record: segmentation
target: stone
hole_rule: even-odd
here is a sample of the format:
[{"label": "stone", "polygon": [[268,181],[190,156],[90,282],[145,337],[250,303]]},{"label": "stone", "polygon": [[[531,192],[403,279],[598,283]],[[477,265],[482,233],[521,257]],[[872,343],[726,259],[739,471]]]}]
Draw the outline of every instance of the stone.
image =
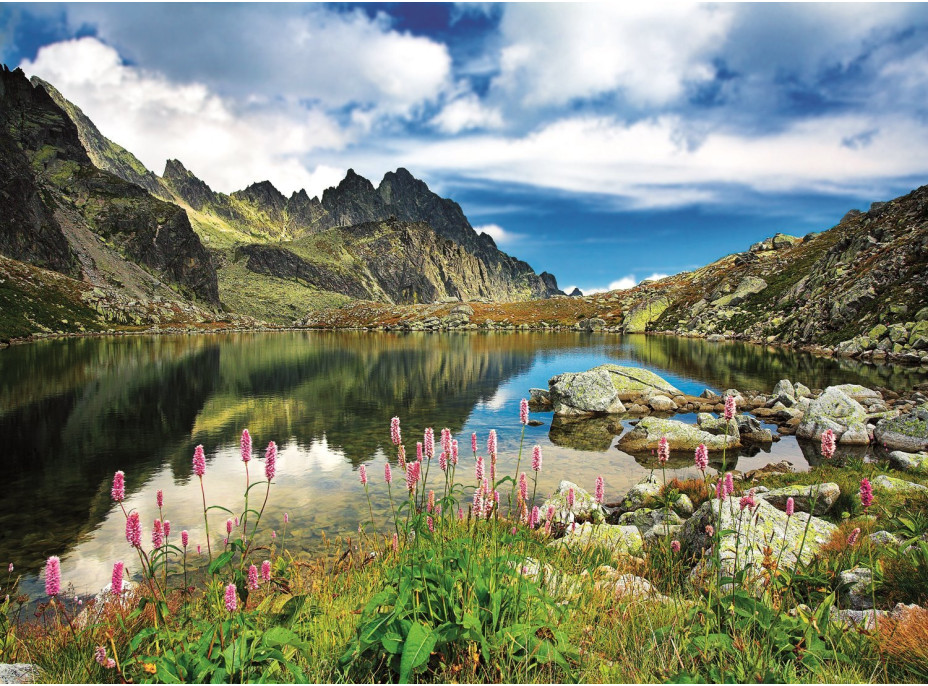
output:
[{"label": "stone", "polygon": [[872,486],[877,489],[893,492],[909,493],[920,492],[928,492],[928,488],[922,485],[886,475],[879,475],[873,479]]},{"label": "stone", "polygon": [[578,323],[581,330],[590,331],[601,331],[605,328],[606,324],[604,319],[593,317],[595,318],[583,319]]},{"label": "stone", "polygon": [[851,398],[863,404],[869,404],[869,401],[882,401],[882,396],[879,392],[857,384],[843,384],[830,387],[839,390]]},{"label": "stone", "polygon": [[603,547],[611,551],[614,556],[629,555],[637,556],[643,551],[643,539],[637,527],[602,524],[595,525],[588,522],[574,526],[568,526],[565,536],[549,543],[548,547],[563,547],[573,550],[584,550],[594,545]]},{"label": "stone", "polygon": [[604,364],[589,371],[602,370],[608,373],[621,402],[636,401],[660,394],[671,398],[683,393],[670,384],[660,376],[646,369],[635,367],[629,367],[612,364]]},{"label": "stone", "polygon": [[680,421],[649,416],[644,418],[630,431],[624,434],[619,441],[618,448],[626,452],[639,452],[656,450],[662,437],[666,437],[671,450],[691,451],[703,443],[711,453],[740,447],[739,435],[728,436],[722,435],[717,436]]},{"label": "stone", "polygon": [[548,390],[537,388],[532,388],[528,390],[530,394],[529,403],[530,409],[537,411],[542,411],[551,409],[552,405],[550,394]]},{"label": "stone", "polygon": [[[799,511],[790,518],[767,501],[759,498],[755,509],[740,510],[738,496],[732,496],[724,500],[713,499],[706,501],[684,525],[680,533],[680,544],[690,553],[703,556],[691,574],[691,580],[700,585],[713,571],[715,561],[712,549],[713,542],[704,529],[710,524],[718,530],[729,533],[722,536],[719,544],[723,574],[730,575],[735,571],[736,546],[738,550],[738,569],[750,568],[758,578],[763,571],[764,549],[770,544],[773,560],[780,559],[780,567],[791,570],[796,567],[800,554],[803,563],[808,563],[824,544],[828,542],[837,527],[824,520]],[[807,521],[809,526],[805,544],[800,547]],[[720,508],[722,521],[719,526]]]},{"label": "stone", "polygon": [[720,398],[718,394],[710,389],[706,389],[698,396],[701,398],[711,399],[716,400]]},{"label": "stone", "polygon": [[868,539],[876,545],[895,547],[899,547],[902,542],[899,538],[890,532],[883,530],[879,530],[869,535]]},{"label": "stone", "polygon": [[838,387],[828,387],[818,398],[812,400],[797,429],[796,435],[801,438],[820,439],[822,434],[829,428],[833,431],[839,443],[865,445],[869,443],[869,437],[866,427],[866,411],[860,403],[849,396]]},{"label": "stone", "polygon": [[673,400],[663,395],[654,395],[649,398],[648,401],[649,406],[655,411],[660,412],[672,412],[676,411],[677,407]]},{"label": "stone", "polygon": [[924,452],[918,453],[910,453],[896,450],[889,453],[888,459],[892,467],[900,471],[915,472],[928,472],[928,453]]},{"label": "stone", "polygon": [[460,304],[451,309],[449,315],[463,315],[468,318],[472,317],[474,314],[474,309],[470,305],[464,304]]},{"label": "stone", "polygon": [[759,293],[766,289],[768,285],[766,281],[758,277],[750,276],[746,276],[739,284],[734,292],[716,299],[712,303],[713,307],[736,306],[742,303],[752,295]]},{"label": "stone", "polygon": [[828,482],[817,485],[792,485],[772,490],[757,496],[764,499],[778,509],[785,512],[787,498],[793,497],[796,512],[807,512],[811,510],[813,498],[815,500],[815,510],[814,515],[819,516],[830,510],[840,495],[840,489],[837,483]]},{"label": "stone", "polygon": [[578,576],[567,574],[558,570],[549,564],[542,564],[534,558],[528,557],[523,561],[519,570],[522,575],[537,583],[549,595],[553,597],[569,598],[578,596],[583,590],[583,582]]},{"label": "stone", "polygon": [[621,515],[618,521],[619,525],[630,526],[635,526],[643,531],[660,524],[681,525],[685,522],[677,513],[672,510],[664,509],[657,509],[643,508],[633,511],[627,512]]},{"label": "stone", "polygon": [[0,684],[28,684],[35,683],[39,675],[39,669],[36,665],[27,663],[9,663],[7,664],[0,664]]},{"label": "stone", "polygon": [[[541,511],[546,512],[551,505],[555,507],[554,523],[563,523],[574,521],[594,520],[599,521],[603,519],[603,510],[591,494],[572,482],[563,479],[559,485],[557,491],[542,504]],[[567,497],[570,489],[574,489],[574,505],[572,509],[567,507]]]},{"label": "stone", "polygon": [[660,494],[662,487],[655,476],[652,474],[643,479],[629,490],[621,502],[612,504],[611,507],[617,507],[620,512],[630,512],[648,506]]},{"label": "stone", "polygon": [[869,568],[858,566],[852,569],[844,571],[839,574],[839,581],[841,588],[842,605],[855,610],[864,610],[873,608],[872,597],[870,591],[872,580],[872,573]]},{"label": "stone", "polygon": [[796,390],[792,383],[787,379],[781,379],[774,387],[772,393],[773,398],[783,396],[791,400],[795,401],[796,397]]},{"label": "stone", "polygon": [[684,493],[680,493],[675,501],[671,502],[671,508],[678,514],[684,517],[688,517],[692,515],[694,511],[694,507],[692,501],[688,495]]},{"label": "stone", "polygon": [[624,413],[625,409],[613,385],[609,374],[600,368],[577,373],[565,373],[549,379],[549,394],[556,415],[576,415],[600,413]]},{"label": "stone", "polygon": [[911,413],[892,418],[881,419],[877,424],[874,430],[874,441],[889,449],[915,453],[928,450],[928,420],[920,418],[917,413]]},{"label": "stone", "polygon": [[669,602],[671,599],[658,592],[649,581],[641,577],[630,574],[621,574],[614,568],[607,566],[602,566],[597,571],[598,580],[593,586],[599,590],[611,590],[615,596],[630,599],[644,599],[657,602]]},{"label": "stone", "polygon": [[727,433],[730,435],[736,435],[740,434],[737,420],[733,418],[727,421],[722,417],[717,418],[708,413],[699,413],[697,416],[697,424],[701,430],[716,435],[723,435]]}]

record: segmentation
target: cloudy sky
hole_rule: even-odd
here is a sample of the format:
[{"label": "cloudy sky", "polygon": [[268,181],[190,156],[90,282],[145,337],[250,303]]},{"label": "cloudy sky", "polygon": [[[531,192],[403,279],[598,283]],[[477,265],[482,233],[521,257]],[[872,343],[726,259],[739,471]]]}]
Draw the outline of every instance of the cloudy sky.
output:
[{"label": "cloudy sky", "polygon": [[438,192],[459,202],[474,226],[494,235],[501,248],[557,276],[561,285],[587,290],[626,287],[646,277],[689,270],[779,231],[800,234],[831,227],[849,209],[892,198],[928,182],[928,4],[661,4],[650,2],[633,7],[591,4],[474,4],[148,5],[90,4],[0,5],[0,60],[51,81],[107,134],[160,174],[167,158],[177,158],[215,189],[230,192],[267,178],[286,194],[303,187],[313,195],[338,182],[349,167],[377,183],[385,172],[403,165]]}]

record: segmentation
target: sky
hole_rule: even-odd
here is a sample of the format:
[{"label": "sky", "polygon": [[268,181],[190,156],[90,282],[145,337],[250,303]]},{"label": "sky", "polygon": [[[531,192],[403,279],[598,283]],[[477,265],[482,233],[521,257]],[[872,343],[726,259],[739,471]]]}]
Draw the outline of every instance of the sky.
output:
[{"label": "sky", "polygon": [[0,61],[52,82],[109,136],[160,175],[168,158],[177,158],[215,190],[229,193],[266,178],[286,194],[304,187],[312,196],[337,183],[349,167],[378,184],[385,172],[404,166],[438,193],[458,201],[474,227],[493,236],[500,248],[584,292],[632,286],[641,280],[693,269],[780,231],[797,235],[831,228],[849,210],[896,197],[928,182],[928,4],[710,4],[649,2],[602,4],[557,3],[179,4],[0,4]]}]

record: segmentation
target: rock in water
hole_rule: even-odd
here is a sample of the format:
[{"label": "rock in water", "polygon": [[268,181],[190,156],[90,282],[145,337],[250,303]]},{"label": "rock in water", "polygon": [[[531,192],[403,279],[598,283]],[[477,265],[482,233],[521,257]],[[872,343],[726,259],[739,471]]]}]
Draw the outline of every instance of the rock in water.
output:
[{"label": "rock in water", "polygon": [[866,425],[867,415],[862,405],[837,387],[829,387],[817,398],[811,402],[796,432],[797,436],[801,438],[820,439],[822,434],[829,428],[833,431],[839,443],[855,445],[865,445],[869,443],[869,436]]},{"label": "rock in water", "polygon": [[677,420],[663,419],[648,416],[644,418],[630,431],[623,435],[617,447],[626,452],[639,452],[657,449],[661,438],[666,436],[671,450],[694,450],[699,444],[704,444],[710,452],[741,447],[737,432],[730,436],[710,434],[696,427]]},{"label": "rock in water", "polygon": [[[798,561],[803,533],[810,514],[797,512],[791,518],[763,499],[759,499],[756,509],[740,509],[738,496],[733,496],[723,500],[713,499],[704,503],[684,525],[680,533],[681,545],[692,553],[704,555],[690,576],[697,582],[714,571],[714,553],[711,548],[713,541],[706,532],[706,526],[710,525],[727,534],[721,537],[720,548],[723,574],[730,576],[735,570],[736,547],[739,569],[750,567],[756,578],[762,573],[766,547],[770,545],[772,561],[776,561],[782,552],[780,567],[793,570]],[[828,542],[837,527],[812,515],[807,538],[801,552],[802,563],[808,563],[823,545]],[[721,507],[721,524],[718,519]]]},{"label": "rock in water", "polygon": [[578,373],[566,373],[556,376],[549,380],[549,393],[554,409],[555,415],[576,415],[600,413],[623,413],[625,409],[613,385],[608,373],[598,368]]}]

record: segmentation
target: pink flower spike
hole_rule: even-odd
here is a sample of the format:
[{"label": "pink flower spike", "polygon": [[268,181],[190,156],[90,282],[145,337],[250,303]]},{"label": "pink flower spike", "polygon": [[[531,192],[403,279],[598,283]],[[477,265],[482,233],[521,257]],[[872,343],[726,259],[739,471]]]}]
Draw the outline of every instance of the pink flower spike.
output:
[{"label": "pink flower spike", "polygon": [[570,488],[568,492],[566,501],[568,509],[572,510],[574,506],[575,502],[575,496],[574,489]]},{"label": "pink flower spike", "polygon": [[284,513],[284,522],[285,524],[289,523],[289,515],[288,513]]},{"label": "pink flower spike", "polygon": [[786,502],[786,508],[785,510],[787,517],[791,517],[794,513],[795,509],[794,499],[793,497],[789,497]]},{"label": "pink flower spike", "polygon": [[394,533],[392,539],[392,549],[394,553],[397,553],[399,549],[399,541],[397,533]]},{"label": "pink flower spike", "polygon": [[439,460],[439,467],[443,472],[447,470],[448,464],[448,453],[443,450],[440,455]]},{"label": "pink flower spike", "polygon": [[170,535],[171,525],[169,520],[165,520],[163,524],[164,530],[164,535],[165,539],[168,539]]},{"label": "pink flower spike", "polygon": [[366,466],[362,464],[359,468],[359,476],[361,485],[365,485],[368,483],[368,479],[366,471]]},{"label": "pink flower spike", "polygon": [[384,468],[384,480],[388,485],[392,483],[392,473],[390,464],[387,461]]},{"label": "pink flower spike", "polygon": [[259,586],[258,577],[258,569],[256,565],[250,564],[248,571],[248,588],[251,590],[257,590]]},{"label": "pink flower spike", "polygon": [[518,482],[519,494],[523,502],[527,502],[528,495],[527,476],[525,472],[521,472],[519,476]]},{"label": "pink flower spike", "polygon": [[126,540],[134,547],[139,548],[141,545],[142,530],[139,513],[135,511],[129,513],[126,523]]},{"label": "pink flower spike", "polygon": [[407,465],[406,476],[406,482],[407,490],[411,493],[414,491],[418,482],[421,466],[422,463],[417,461]]},{"label": "pink flower spike", "polygon": [[46,595],[53,597],[60,594],[61,581],[60,558],[56,556],[52,556],[47,559],[45,570],[45,581]]},{"label": "pink flower spike", "polygon": [[429,531],[433,533],[434,531],[434,524],[432,516],[427,516],[427,524]]},{"label": "pink flower spike", "polygon": [[726,496],[729,496],[734,493],[734,489],[733,478],[731,472],[727,472],[724,477],[724,481]]},{"label": "pink flower spike", "polygon": [[549,505],[546,517],[547,521],[553,521],[555,514],[555,509],[554,505]]},{"label": "pink flower spike", "polygon": [[271,578],[271,564],[269,560],[262,561],[261,572],[262,578],[265,583],[270,582]]},{"label": "pink flower spike", "polygon": [[96,646],[94,653],[95,659],[96,662],[102,665],[106,664],[106,648],[103,646]]},{"label": "pink flower spike", "polygon": [[164,542],[164,537],[163,526],[161,520],[156,518],[154,522],[152,534],[152,543],[155,548],[160,548]]},{"label": "pink flower spike", "polygon": [[187,530],[182,530],[181,535],[181,539],[182,547],[187,548],[189,544],[189,534]]},{"label": "pink flower spike", "polygon": [[391,441],[395,446],[399,446],[401,443],[401,438],[400,421],[399,417],[393,417],[391,420]]},{"label": "pink flower spike", "polygon": [[705,532],[709,537],[713,536],[715,532],[714,527],[714,526],[710,524],[705,526]]},{"label": "pink flower spike", "polygon": [[451,441],[452,439],[450,429],[444,428],[441,432],[441,447],[443,452],[450,454],[451,450]]},{"label": "pink flower spike", "polygon": [[124,563],[120,561],[115,563],[113,568],[111,580],[111,593],[118,596],[122,593],[123,587],[124,567]]},{"label": "pink flower spike", "polygon": [[228,519],[226,523],[226,531],[229,536],[232,532],[234,527],[234,524],[232,519]]},{"label": "pink flower spike", "polygon": [[452,465],[456,466],[458,462],[459,458],[459,449],[458,442],[455,438],[453,441],[452,439],[451,461]]},{"label": "pink flower spike", "polygon": [[156,504],[159,509],[163,508],[163,491],[159,488],[156,493]]},{"label": "pink flower spike", "polygon": [[199,543],[197,546],[197,554],[200,555],[201,555],[201,546]]},{"label": "pink flower spike", "polygon": [[725,398],[724,417],[727,421],[731,419],[735,416],[736,408],[736,404],[734,395],[730,395]]},{"label": "pink flower spike", "polygon": [[12,563],[10,563],[8,568],[8,572],[11,574],[13,573],[14,569],[14,564]]},{"label": "pink flower spike", "polygon": [[237,589],[234,583],[229,583],[225,590],[225,606],[228,612],[235,612],[237,605]]},{"label": "pink flower spike", "polygon": [[540,446],[537,445],[533,447],[532,456],[532,461],[531,463],[533,471],[537,472],[541,471],[542,465],[542,450]]},{"label": "pink flower spike", "polygon": [[236,516],[234,519],[234,523],[235,527],[238,527],[240,523],[240,521],[238,517]]},{"label": "pink flower spike", "polygon": [[124,471],[117,471],[114,475],[111,493],[112,499],[116,502],[123,502],[125,498],[125,492]]},{"label": "pink flower spike", "polygon": [[724,483],[723,479],[719,479],[716,483],[716,497],[720,500],[725,497],[725,490]]},{"label": "pink flower spike", "polygon": [[462,507],[459,506],[457,514],[457,518],[459,522],[464,520],[464,513]]},{"label": "pink flower spike", "polygon": [[529,409],[528,400],[523,398],[520,402],[520,422],[523,426],[527,425],[529,417]]},{"label": "pink flower spike", "polygon": [[860,496],[861,502],[865,510],[873,503],[873,494],[872,487],[868,479],[864,478],[860,484]]},{"label": "pink flower spike", "polygon": [[471,438],[471,444],[472,450],[476,455],[477,449],[477,445],[478,441],[476,432],[473,432]]},{"label": "pink flower spike", "polygon": [[489,433],[487,446],[488,448],[488,452],[491,456],[497,454],[497,434],[495,429],[491,429]]},{"label": "pink flower spike", "polygon": [[827,429],[822,433],[821,440],[821,451],[823,456],[827,459],[831,459],[835,452],[836,447],[835,434],[831,429]]},{"label": "pink flower spike", "polygon": [[417,442],[416,447],[416,454],[417,456],[416,461],[422,463],[424,454],[423,442]]},{"label": "pink flower spike", "polygon": [[272,481],[276,474],[276,462],[278,451],[275,441],[270,441],[266,449],[265,456],[265,475],[268,482]]},{"label": "pink flower spike", "polygon": [[406,470],[405,448],[402,444],[398,447],[397,454],[398,465],[402,471]]},{"label": "pink flower spike", "polygon": [[485,468],[484,467],[484,461],[483,457],[478,456],[476,459],[476,464],[475,468],[476,478],[478,482],[482,481],[484,477]]},{"label": "pink flower spike", "polygon": [[434,432],[432,428],[425,428],[423,444],[426,459],[431,459],[434,455],[435,447]]},{"label": "pink flower spike", "polygon": [[681,546],[680,542],[677,540],[673,540],[670,545],[671,549],[674,553],[676,553],[680,552]]},{"label": "pink flower spike", "polygon": [[192,462],[194,474],[201,478],[205,473],[205,457],[204,450],[202,445],[198,445],[195,449]]},{"label": "pink flower spike", "polygon": [[594,496],[597,503],[602,504],[604,499],[604,480],[602,476],[598,476],[596,480],[595,487],[595,494]]},{"label": "pink flower spike", "polygon": [[741,498],[739,502],[740,508],[742,511],[748,507],[754,508],[755,502],[754,497],[755,491],[752,487],[749,492],[749,493]]},{"label": "pink flower spike", "polygon": [[669,460],[670,453],[669,442],[665,436],[662,436],[659,441],[658,448],[658,460],[661,465],[666,464]]},{"label": "pink flower spike", "polygon": [[433,512],[435,505],[435,495],[433,490],[429,490],[427,501],[427,508],[428,512]]},{"label": "pink flower spike", "polygon": [[861,528],[855,528],[849,535],[847,539],[847,545],[852,546],[856,544],[859,536],[861,532]]},{"label": "pink flower spike", "polygon": [[276,530],[272,530],[271,534],[271,538],[274,539],[277,537]]},{"label": "pink flower spike", "polygon": [[704,472],[708,466],[709,460],[707,447],[703,444],[699,444],[695,450],[694,463],[697,468]]},{"label": "pink flower spike", "polygon": [[246,463],[250,461],[252,456],[252,443],[250,434],[248,429],[244,429],[242,433],[240,442],[241,454],[241,460]]},{"label": "pink flower spike", "polygon": [[534,506],[531,512],[529,520],[529,527],[534,530],[538,525],[540,521],[540,511],[538,506]]},{"label": "pink flower spike", "polygon": [[108,658],[105,663],[104,667],[108,669],[112,669],[115,668],[116,664],[115,660],[112,658]]}]

